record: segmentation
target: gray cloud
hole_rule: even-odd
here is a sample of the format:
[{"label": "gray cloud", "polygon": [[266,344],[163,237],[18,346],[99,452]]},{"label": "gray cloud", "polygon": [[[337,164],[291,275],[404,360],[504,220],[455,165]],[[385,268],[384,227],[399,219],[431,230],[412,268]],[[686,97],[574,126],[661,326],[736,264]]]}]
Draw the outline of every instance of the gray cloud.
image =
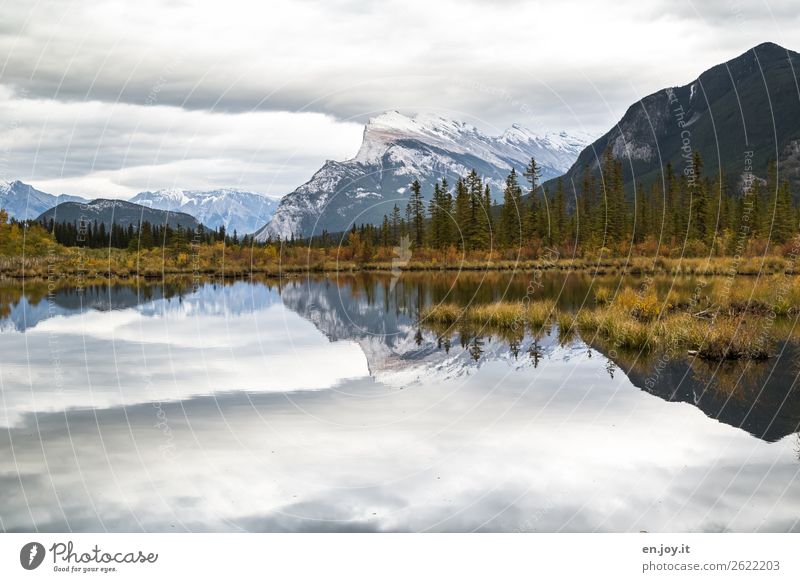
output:
[{"label": "gray cloud", "polygon": [[[728,59],[767,39],[791,48],[800,47],[797,10],[792,1],[746,3],[740,0],[596,3],[574,0],[558,2],[455,2],[278,1],[263,6],[232,0],[223,4],[190,2],[165,3],[154,0],[74,3],[56,0],[48,3],[7,5],[0,34],[3,123],[12,124],[6,113],[24,102],[37,103],[41,132],[26,126],[38,154],[15,143],[6,173],[78,187],[107,179],[124,193],[139,187],[147,167],[154,181],[186,180],[186,176],[169,168],[206,166],[206,174],[191,179],[214,185],[237,178],[251,188],[282,194],[306,179],[325,157],[339,158],[357,150],[359,133],[352,126],[385,109],[429,110],[469,120],[484,129],[499,131],[516,121],[541,130],[579,130],[600,133],[612,125],[633,101],[662,87],[687,83],[708,67]],[[269,148],[253,147],[251,135],[220,155],[207,128],[221,131],[211,118],[229,120],[230,134],[248,116],[280,111],[286,121],[301,112],[317,113],[319,124],[342,125],[340,139],[316,139],[314,130],[288,154],[278,146],[293,139],[293,126],[263,116],[255,126],[275,137]],[[133,139],[120,111],[121,106],[140,123]],[[251,169],[243,174],[232,169],[230,159]],[[278,179],[274,169],[287,165],[293,169]],[[64,105],[76,106],[71,118],[58,109]],[[204,144],[191,137],[199,126]],[[91,116],[76,112],[88,106]]]}]

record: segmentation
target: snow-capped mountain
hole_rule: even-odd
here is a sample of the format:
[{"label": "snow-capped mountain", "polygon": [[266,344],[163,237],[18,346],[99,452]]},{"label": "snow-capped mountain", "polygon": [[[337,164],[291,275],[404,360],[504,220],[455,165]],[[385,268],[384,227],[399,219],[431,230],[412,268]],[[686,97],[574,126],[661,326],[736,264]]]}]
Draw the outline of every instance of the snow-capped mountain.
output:
[{"label": "snow-capped mountain", "polygon": [[229,233],[249,234],[254,232],[272,217],[274,211],[279,201],[260,194],[236,189],[221,189],[210,191],[198,191],[178,189],[165,189],[163,190],[141,192],[132,198],[131,202],[158,209],[188,213],[206,226],[215,229],[224,225]]},{"label": "snow-capped mountain", "polygon": [[87,202],[83,198],[64,194],[57,196],[37,190],[31,186],[17,180],[12,182],[0,181],[0,209],[4,209],[8,213],[9,217],[21,220],[34,219],[44,212],[63,202]]},{"label": "snow-capped mountain", "polygon": [[316,234],[326,230],[333,232],[347,229],[354,223],[377,223],[397,205],[403,209],[408,199],[408,186],[415,179],[420,179],[425,197],[430,195],[435,181],[446,176],[451,182],[474,169],[488,181],[495,197],[499,199],[503,181],[512,167],[521,172],[533,156],[541,166],[543,180],[563,174],[571,165],[590,140],[590,136],[576,136],[563,133],[536,134],[518,125],[513,126],[499,136],[489,136],[470,124],[423,113],[411,118],[392,110],[372,119],[366,125],[361,147],[354,158],[342,162],[328,161],[307,182],[282,199],[271,221],[255,234],[258,241]]}]

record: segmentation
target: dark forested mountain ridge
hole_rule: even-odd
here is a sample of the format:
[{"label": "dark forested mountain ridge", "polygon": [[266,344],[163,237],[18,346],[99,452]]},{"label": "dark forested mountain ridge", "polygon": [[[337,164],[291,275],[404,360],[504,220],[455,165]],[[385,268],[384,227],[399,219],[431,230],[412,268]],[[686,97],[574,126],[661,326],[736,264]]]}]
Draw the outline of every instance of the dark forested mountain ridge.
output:
[{"label": "dark forested mountain ridge", "polygon": [[103,224],[108,229],[113,224],[126,228],[130,225],[137,227],[141,223],[147,222],[155,226],[168,226],[172,228],[195,229],[199,224],[197,220],[188,214],[180,212],[172,212],[148,207],[122,200],[98,199],[87,203],[69,202],[62,203],[41,214],[36,220],[48,224],[51,220],[58,223],[78,224],[82,222],[89,224]]},{"label": "dark forested mountain ridge", "polygon": [[[604,152],[610,148],[615,158],[623,161],[623,178],[628,190],[635,183],[649,184],[661,178],[663,169],[670,164],[677,175],[690,173],[694,153],[699,151],[704,161],[704,172],[708,177],[723,174],[728,185],[736,188],[741,184],[743,174],[751,172],[764,180],[770,161],[777,161],[779,182],[788,179],[796,196],[800,185],[800,87],[797,76],[800,72],[800,54],[771,43],[764,43],[727,62],[711,68],[687,85],[660,90],[631,105],[617,124],[583,151],[564,177],[566,188],[579,191],[586,168],[598,174]],[[556,182],[552,180],[546,186],[554,190]]]}]

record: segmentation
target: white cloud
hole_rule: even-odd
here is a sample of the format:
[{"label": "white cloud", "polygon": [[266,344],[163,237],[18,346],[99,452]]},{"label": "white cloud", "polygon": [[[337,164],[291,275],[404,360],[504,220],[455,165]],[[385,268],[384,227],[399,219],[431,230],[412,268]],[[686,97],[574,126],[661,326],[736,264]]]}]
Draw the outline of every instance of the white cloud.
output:
[{"label": "white cloud", "polygon": [[[799,13],[791,0],[747,3],[736,0],[596,3],[576,0],[557,2],[358,1],[180,2],[136,1],[72,2],[53,0],[5,6],[0,32],[0,83],[8,89],[0,98],[4,123],[12,123],[7,110],[28,103],[38,116],[15,133],[39,155],[12,157],[3,172],[76,191],[116,189],[118,195],[131,193],[152,178],[150,187],[199,184],[227,185],[241,175],[241,185],[278,195],[289,191],[310,176],[324,158],[345,158],[358,147],[359,124],[372,114],[386,109],[433,110],[497,131],[516,121],[537,128],[605,132],[634,100],[664,87],[689,82],[704,70],[766,40],[800,49]],[[9,89],[30,99],[9,101]]]},{"label": "white cloud", "polygon": [[327,114],[266,111],[225,113],[183,109],[176,106],[74,101],[66,102],[49,99],[22,99],[14,97],[6,90],[0,90],[0,118],[8,120],[9,130],[0,133],[0,150],[7,152],[7,178],[22,179],[45,191],[62,192],[108,197],[127,197],[139,191],[167,187],[205,188],[236,186],[277,196],[284,194],[306,179],[309,167],[319,166],[326,158],[351,156],[357,151],[362,130],[360,124],[337,121]]}]

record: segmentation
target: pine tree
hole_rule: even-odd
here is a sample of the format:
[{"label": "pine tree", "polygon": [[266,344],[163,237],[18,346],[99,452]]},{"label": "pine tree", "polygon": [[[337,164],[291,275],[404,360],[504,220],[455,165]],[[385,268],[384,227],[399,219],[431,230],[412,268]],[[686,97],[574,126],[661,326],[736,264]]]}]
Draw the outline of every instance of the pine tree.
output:
[{"label": "pine tree", "polygon": [[622,165],[613,157],[612,148],[608,148],[604,155],[602,168],[603,194],[605,205],[604,219],[605,233],[608,245],[615,245],[624,241],[626,236],[627,216],[622,177]]},{"label": "pine tree", "polygon": [[434,185],[434,191],[428,206],[428,213],[430,218],[429,223],[429,245],[433,248],[441,248],[441,208],[439,204],[441,198],[438,180]]},{"label": "pine tree", "polygon": [[536,191],[541,174],[541,170],[534,157],[532,157],[524,173],[524,175],[528,182],[529,190],[529,200],[523,212],[523,235],[526,240],[531,240],[537,235],[538,208],[538,204],[536,196]]},{"label": "pine tree", "polygon": [[794,209],[788,181],[784,181],[778,189],[776,197],[775,214],[775,218],[772,231],[772,240],[778,244],[782,244],[788,241],[794,233]]},{"label": "pine tree", "polygon": [[640,243],[644,241],[648,232],[648,215],[649,211],[647,205],[647,198],[644,191],[644,187],[640,182],[635,189],[635,207],[633,231],[633,242]]},{"label": "pine tree", "polygon": [[381,225],[380,232],[380,243],[382,247],[386,248],[391,245],[391,227],[388,216],[384,215],[383,221]]},{"label": "pine tree", "polygon": [[501,220],[501,228],[502,244],[509,248],[519,248],[521,241],[521,213],[522,209],[521,200],[521,190],[518,183],[515,169],[513,167],[506,180],[504,192],[504,197],[503,210]]},{"label": "pine tree", "polygon": [[442,178],[438,203],[440,210],[439,216],[440,222],[439,228],[440,232],[440,249],[448,248],[452,242],[453,220],[452,216],[453,212],[453,198],[446,178]]},{"label": "pine tree", "polygon": [[578,232],[578,244],[591,245],[596,238],[595,220],[597,213],[597,206],[594,177],[591,173],[588,164],[584,166],[582,182],[582,190],[580,199],[576,207],[577,222],[580,232]]},{"label": "pine tree", "polygon": [[692,175],[688,182],[690,216],[689,233],[690,238],[702,241],[706,241],[709,237],[711,229],[710,220],[710,212],[707,186],[703,180],[703,162],[699,151],[695,151],[693,155],[692,164]]},{"label": "pine tree", "polygon": [[486,233],[486,239],[484,249],[487,250],[491,248],[495,245],[495,236],[496,238],[493,216],[493,206],[490,187],[487,183],[484,188],[483,203],[482,207],[485,213],[484,223],[483,227]]},{"label": "pine tree", "polygon": [[407,208],[407,214],[412,236],[412,242],[416,248],[421,248],[424,243],[424,222],[425,218],[424,213],[424,204],[421,193],[421,186],[418,180],[414,180],[411,186],[411,194]]},{"label": "pine tree", "polygon": [[568,235],[567,230],[567,214],[563,180],[560,176],[557,181],[555,194],[552,202],[553,220],[553,231],[552,238],[553,242],[559,244],[564,242]]},{"label": "pine tree", "polygon": [[473,248],[469,234],[472,229],[472,210],[470,200],[470,194],[464,179],[460,178],[456,184],[456,193],[454,205],[454,212],[458,230],[455,238],[461,248],[465,250],[469,250]]},{"label": "pine tree", "polygon": [[391,243],[394,247],[399,244],[401,233],[401,224],[402,220],[399,207],[395,204],[392,211],[391,220]]},{"label": "pine tree", "polygon": [[466,184],[469,194],[469,214],[468,235],[471,241],[471,248],[483,249],[487,247],[489,233],[486,212],[483,207],[485,202],[483,183],[474,168],[468,175]]}]

